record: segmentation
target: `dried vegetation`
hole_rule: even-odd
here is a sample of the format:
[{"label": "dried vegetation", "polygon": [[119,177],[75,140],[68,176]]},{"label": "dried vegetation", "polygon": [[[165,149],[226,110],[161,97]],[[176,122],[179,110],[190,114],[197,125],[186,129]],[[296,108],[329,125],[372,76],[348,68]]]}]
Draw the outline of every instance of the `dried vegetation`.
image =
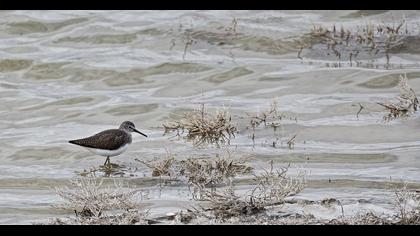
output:
[{"label": "dried vegetation", "polygon": [[406,74],[400,76],[399,84],[398,84],[400,91],[400,95],[397,97],[395,103],[394,101],[378,102],[378,104],[384,107],[388,110],[388,114],[383,117],[386,122],[399,117],[407,117],[416,112],[419,106],[419,102],[417,97],[414,91],[408,84],[408,79]]},{"label": "dried vegetation", "polygon": [[114,181],[114,187],[108,188],[103,186],[103,179],[99,180],[94,178],[79,178],[71,181],[71,187],[67,186],[56,188],[57,195],[62,199],[61,203],[55,205],[56,208],[64,210],[73,211],[76,217],[57,218],[50,221],[49,224],[84,224],[88,225],[95,224],[148,224],[147,218],[148,212],[139,210],[139,202],[143,197],[143,192],[139,189],[126,188]]},{"label": "dried vegetation", "polygon": [[335,25],[331,28],[314,25],[310,32],[302,37],[300,49],[297,56],[298,58],[303,59],[301,54],[304,48],[312,48],[315,44],[324,45],[327,53],[327,55],[333,54],[339,61],[346,57],[347,57],[351,65],[355,60],[357,66],[359,63],[356,59],[360,54],[364,54],[364,57],[372,57],[383,54],[387,60],[386,64],[389,65],[390,51],[394,48],[400,46],[405,38],[410,35],[406,22],[403,20],[398,24],[379,24],[375,25],[368,22],[365,26],[360,26],[355,29],[347,29],[342,26],[338,29]]},{"label": "dried vegetation", "polygon": [[180,119],[163,124],[165,134],[175,132],[177,136],[181,137],[182,136],[189,141],[193,142],[194,146],[199,146],[211,144],[219,145],[227,143],[229,144],[231,138],[235,137],[235,133],[237,132],[237,126],[232,121],[231,115],[227,109],[219,109],[214,113],[208,112],[205,108],[203,103],[200,108],[188,113],[181,115]]}]

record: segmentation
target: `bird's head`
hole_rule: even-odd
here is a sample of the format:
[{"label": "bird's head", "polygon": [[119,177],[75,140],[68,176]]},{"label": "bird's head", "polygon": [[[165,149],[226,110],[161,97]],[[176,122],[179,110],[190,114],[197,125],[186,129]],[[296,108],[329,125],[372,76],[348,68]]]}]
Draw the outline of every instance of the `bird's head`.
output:
[{"label": "bird's head", "polygon": [[129,133],[134,132],[138,133],[146,137],[148,136],[146,135],[145,134],[141,132],[136,129],[134,123],[133,123],[129,121],[125,121],[120,125],[119,129],[123,130]]}]

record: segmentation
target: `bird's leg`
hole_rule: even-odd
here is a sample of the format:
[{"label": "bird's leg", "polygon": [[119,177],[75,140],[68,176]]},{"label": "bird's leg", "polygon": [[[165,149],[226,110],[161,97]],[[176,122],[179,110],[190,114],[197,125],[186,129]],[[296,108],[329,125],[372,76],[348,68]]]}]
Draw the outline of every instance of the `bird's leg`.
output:
[{"label": "bird's leg", "polygon": [[110,159],[108,155],[107,158],[104,164],[104,166],[108,163],[110,163]]}]

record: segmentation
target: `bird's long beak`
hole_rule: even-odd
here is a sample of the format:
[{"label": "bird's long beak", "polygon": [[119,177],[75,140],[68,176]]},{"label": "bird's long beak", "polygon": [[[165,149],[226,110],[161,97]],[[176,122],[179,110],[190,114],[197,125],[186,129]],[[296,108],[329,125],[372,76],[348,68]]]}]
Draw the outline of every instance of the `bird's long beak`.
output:
[{"label": "bird's long beak", "polygon": [[145,134],[141,132],[136,129],[133,129],[133,131],[138,133],[146,137],[148,136],[146,135]]}]

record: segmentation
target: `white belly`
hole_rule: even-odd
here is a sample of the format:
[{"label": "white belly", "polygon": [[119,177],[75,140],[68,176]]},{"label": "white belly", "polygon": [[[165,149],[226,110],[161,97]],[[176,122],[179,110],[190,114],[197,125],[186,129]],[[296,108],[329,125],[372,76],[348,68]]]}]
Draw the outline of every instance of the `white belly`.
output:
[{"label": "white belly", "polygon": [[125,152],[129,145],[130,144],[127,144],[115,150],[107,150],[91,148],[87,148],[89,151],[95,154],[107,157],[110,156],[115,156],[119,155],[124,152]]}]

